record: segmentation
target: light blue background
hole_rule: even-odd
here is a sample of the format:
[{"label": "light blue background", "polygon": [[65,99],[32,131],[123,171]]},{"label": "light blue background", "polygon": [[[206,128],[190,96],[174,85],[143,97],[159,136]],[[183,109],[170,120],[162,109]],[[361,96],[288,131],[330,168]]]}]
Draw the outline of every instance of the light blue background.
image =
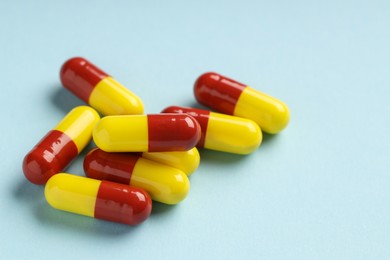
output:
[{"label": "light blue background", "polygon": [[[84,258],[171,259],[390,259],[390,139],[389,135],[390,117],[390,1],[184,1],[10,1],[2,0],[0,4],[0,57],[2,128],[0,139],[0,166],[2,177],[0,183],[0,258],[80,259]],[[92,219],[54,210],[44,200],[42,187],[31,184],[24,178],[21,167],[24,155],[73,107],[83,103],[61,87],[58,74],[61,65],[66,59],[79,55],[84,56],[112,75],[143,99],[147,113],[156,113],[168,105],[194,105],[193,82],[203,71],[217,71],[285,101],[291,109],[290,126],[278,136],[266,136],[259,150],[245,157],[208,151],[202,153],[201,166],[191,178],[191,192],[184,202],[174,207],[156,204],[150,218],[140,226],[132,227]],[[69,167],[68,171],[82,176],[82,157]]]}]

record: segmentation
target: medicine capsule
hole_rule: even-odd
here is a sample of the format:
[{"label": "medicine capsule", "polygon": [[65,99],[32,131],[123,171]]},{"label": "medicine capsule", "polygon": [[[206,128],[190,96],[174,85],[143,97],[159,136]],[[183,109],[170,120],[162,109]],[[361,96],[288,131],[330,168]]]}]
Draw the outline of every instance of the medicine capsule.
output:
[{"label": "medicine capsule", "polygon": [[187,175],[178,169],[162,164],[143,158],[137,153],[108,153],[98,149],[94,149],[88,153],[84,161],[84,170],[87,177],[102,180],[106,180],[120,183],[142,188],[149,193],[153,200],[168,204],[176,204],[183,200],[187,195],[190,187],[190,185]]},{"label": "medicine capsule", "polygon": [[23,169],[25,177],[31,182],[35,184],[44,184],[53,175],[64,170],[71,161],[79,154],[92,138],[92,131],[94,126],[100,118],[97,112],[90,107],[84,106],[79,106],[70,111],[57,126],[43,137],[39,142],[25,157],[23,163]]},{"label": "medicine capsule", "polygon": [[194,87],[194,93],[198,102],[215,110],[222,113],[247,118],[256,122],[261,128],[265,132],[272,134],[278,133],[286,127],[289,121],[290,116],[288,108],[284,103],[274,98],[234,80],[228,78],[216,73],[211,72],[201,75],[196,81]]},{"label": "medicine capsule", "polygon": [[146,152],[142,153],[142,157],[160,163],[176,168],[184,172],[188,176],[192,174],[198,167],[200,163],[200,156],[198,151],[195,147],[187,151],[175,152]]},{"label": "medicine capsule", "polygon": [[248,119],[222,114],[194,108],[172,106],[164,109],[162,112],[173,113],[187,113],[194,117],[200,124],[202,133],[200,140],[197,145],[198,148],[203,148],[220,151],[238,154],[249,154],[258,148],[262,141],[262,133],[258,125],[253,121]]},{"label": "medicine capsule", "polygon": [[150,197],[145,191],[139,188],[107,181],[102,181],[74,175],[64,173],[60,173],[50,178],[47,183],[44,191],[47,202],[54,208],[73,213],[96,218],[130,225],[137,225],[147,219],[151,212],[152,204]]},{"label": "medicine capsule", "polygon": [[157,114],[153,115],[138,115],[116,116],[108,116],[101,119],[97,124],[93,132],[93,137],[94,141],[99,148],[107,152],[151,152],[174,151],[186,151],[191,149],[196,145],[199,140],[201,132],[198,122],[192,117],[187,115],[169,114]]},{"label": "medicine capsule", "polygon": [[63,85],[75,95],[104,115],[140,114],[143,114],[143,105],[141,99],[106,73],[84,58],[78,57],[70,59],[63,64],[60,73],[60,78]]}]

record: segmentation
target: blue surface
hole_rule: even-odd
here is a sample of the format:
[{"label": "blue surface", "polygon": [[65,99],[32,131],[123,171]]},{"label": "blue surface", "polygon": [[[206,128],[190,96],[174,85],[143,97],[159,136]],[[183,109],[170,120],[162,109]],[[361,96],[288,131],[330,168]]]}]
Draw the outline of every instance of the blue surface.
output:
[{"label": "blue surface", "polygon": [[[0,152],[2,179],[0,183],[0,258],[70,259],[124,257],[134,259],[390,259],[390,159],[389,115],[390,81],[390,1],[327,1],[322,3],[310,1],[193,1],[152,2],[148,1],[36,1],[3,1],[0,5],[0,64],[2,93],[0,99],[3,116]],[[21,168],[23,157],[71,108],[83,103],[61,87],[58,74],[61,63],[75,55],[84,56],[112,75],[143,99],[147,113],[155,113],[170,105],[195,105],[192,87],[197,76],[206,71],[216,71],[250,85],[286,102],[291,110],[290,126],[278,136],[267,136],[259,150],[245,157],[208,151],[202,152],[201,166],[191,178],[191,191],[186,200],[177,206],[155,205],[151,218],[137,228],[92,219],[54,210],[44,200],[42,187],[31,184],[24,178]],[[82,156],[69,167],[68,172],[82,175]]]}]

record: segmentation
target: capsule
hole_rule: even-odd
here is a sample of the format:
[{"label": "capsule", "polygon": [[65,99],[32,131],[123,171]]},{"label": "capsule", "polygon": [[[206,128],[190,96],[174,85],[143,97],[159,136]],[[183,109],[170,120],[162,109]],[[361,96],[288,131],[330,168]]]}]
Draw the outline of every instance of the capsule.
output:
[{"label": "capsule", "polygon": [[44,191],[47,202],[54,208],[73,213],[96,218],[130,225],[137,225],[147,219],[151,212],[152,204],[150,197],[145,191],[139,188],[107,181],[102,181],[74,175],[64,173],[60,173],[50,178],[47,183]]},{"label": "capsule", "polygon": [[189,177],[198,167],[200,163],[200,156],[198,151],[195,147],[187,151],[175,152],[146,152],[142,153],[142,157],[160,163],[176,168],[184,172]]},{"label": "capsule", "polygon": [[102,180],[106,180],[129,185],[141,188],[148,192],[153,200],[168,204],[177,204],[187,196],[190,186],[188,178],[181,170],[146,159],[135,153],[108,153],[96,148],[89,152],[84,161],[84,170],[87,177]]},{"label": "capsule", "polygon": [[165,113],[187,113],[194,117],[199,123],[201,127],[201,138],[197,145],[198,148],[203,148],[237,154],[249,154],[258,148],[262,141],[262,133],[258,125],[253,121],[248,119],[222,114],[200,109],[175,106],[165,108],[162,112]]},{"label": "capsule", "polygon": [[69,90],[79,98],[91,106],[104,115],[143,114],[143,102],[137,96],[106,73],[84,58],[79,57],[75,57],[66,61],[63,65],[60,71],[60,78],[63,86]]},{"label": "capsule", "polygon": [[192,117],[187,115],[169,114],[157,114],[153,115],[138,115],[116,116],[108,116],[101,119],[97,124],[93,132],[93,137],[94,141],[99,148],[107,152],[152,152],[175,151],[186,151],[192,149],[196,145],[199,140],[201,132],[198,122]]},{"label": "capsule", "polygon": [[256,122],[265,133],[275,134],[284,129],[288,124],[290,116],[288,108],[283,102],[243,84],[216,73],[211,72],[201,75],[196,81],[194,87],[194,93],[198,102],[215,110],[222,113],[250,119]]},{"label": "capsule", "polygon": [[99,116],[97,112],[90,107],[84,106],[79,106],[70,111],[57,126],[46,134],[39,142],[25,157],[23,163],[23,169],[25,177],[31,182],[38,185],[45,184],[50,177],[55,174],[64,170],[69,164],[83,149],[91,139],[93,127],[99,121]]}]

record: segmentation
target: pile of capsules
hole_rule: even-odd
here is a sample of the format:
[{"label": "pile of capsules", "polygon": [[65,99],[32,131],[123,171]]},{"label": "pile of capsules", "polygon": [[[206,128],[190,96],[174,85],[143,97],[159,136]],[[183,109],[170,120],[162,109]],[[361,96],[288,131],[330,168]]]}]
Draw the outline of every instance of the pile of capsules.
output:
[{"label": "pile of capsules", "polygon": [[[277,133],[287,126],[289,119],[289,112],[285,103],[217,73],[205,73],[196,80],[194,87],[194,93],[198,102],[220,113],[195,108],[172,106],[163,109],[161,113],[145,115],[142,102],[137,96],[90,62],[83,58],[76,57],[64,62],[59,75],[63,86],[90,105],[77,107],[70,111],[55,128],[48,132],[24,158],[23,169],[25,177],[32,183],[45,186],[44,192],[47,202],[54,208],[78,214],[131,225],[139,224],[149,217],[152,209],[152,200],[167,204],[178,204],[188,195],[190,184],[188,178],[199,166],[200,156],[196,147],[237,154],[249,154],[258,148],[262,140],[262,131],[273,134]],[[70,163],[86,146],[92,138],[97,147],[90,151],[84,159],[85,177],[63,172]],[[104,116],[100,119],[99,113]]]}]

